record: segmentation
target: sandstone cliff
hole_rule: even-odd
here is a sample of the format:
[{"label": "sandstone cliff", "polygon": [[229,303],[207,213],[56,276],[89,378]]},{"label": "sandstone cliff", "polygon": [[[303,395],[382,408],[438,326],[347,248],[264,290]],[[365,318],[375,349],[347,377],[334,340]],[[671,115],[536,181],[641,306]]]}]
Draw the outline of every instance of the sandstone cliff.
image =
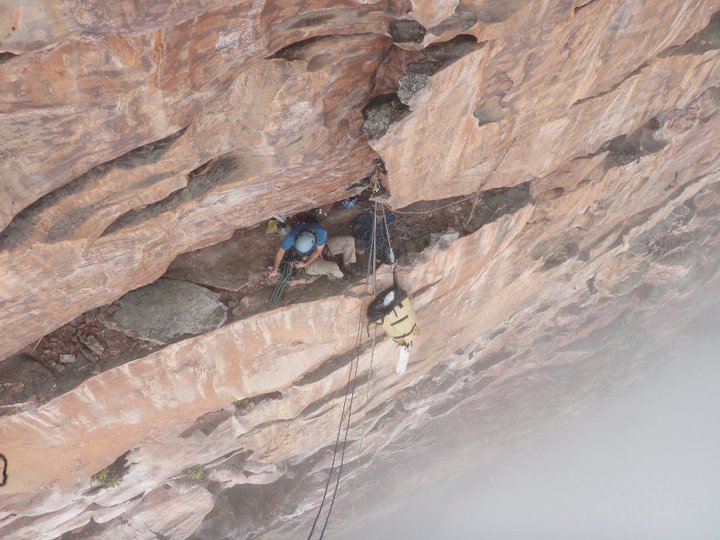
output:
[{"label": "sandstone cliff", "polygon": [[[81,1],[23,3],[5,0],[0,1],[0,317],[4,331],[0,339],[0,450],[10,461],[10,482],[0,490],[0,532],[7,538],[296,538],[306,536],[326,480],[352,359],[363,289],[358,279],[293,288],[279,307],[268,306],[257,278],[268,253],[259,244],[239,262],[232,253],[255,238],[249,230],[274,214],[290,214],[338,201],[363,189],[380,159],[387,171],[385,203],[398,211],[398,226],[413,234],[402,242],[399,277],[412,294],[422,329],[405,375],[394,373],[396,346],[381,335],[374,352],[363,337],[345,479],[333,524],[350,525],[350,506],[411,487],[401,481],[422,465],[424,483],[447,473],[425,457],[443,452],[446,461],[490,462],[507,445],[528,443],[644,369],[644,354],[720,293],[720,0],[568,0],[444,2],[258,2],[157,0],[153,3]],[[89,340],[91,325],[117,333],[108,304],[164,275],[213,287],[223,315],[210,331],[140,342],[117,336],[118,350]],[[81,337],[99,362],[82,370],[53,357],[52,336]],[[204,265],[202,279],[188,269],[200,260]],[[241,290],[246,304],[225,291]],[[383,267],[380,287],[392,279]]]}]

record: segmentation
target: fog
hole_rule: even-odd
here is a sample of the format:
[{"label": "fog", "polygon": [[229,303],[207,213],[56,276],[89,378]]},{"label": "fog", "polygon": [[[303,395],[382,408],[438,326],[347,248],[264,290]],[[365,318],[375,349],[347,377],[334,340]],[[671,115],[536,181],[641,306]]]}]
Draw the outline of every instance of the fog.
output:
[{"label": "fog", "polygon": [[420,494],[394,514],[358,529],[351,536],[331,535],[344,540],[426,539],[551,540],[696,540],[720,539],[720,342],[720,304],[706,310],[678,335],[671,347],[661,355],[642,380],[603,399],[565,428],[540,442],[484,470],[465,474],[462,481],[438,487],[431,493]]}]

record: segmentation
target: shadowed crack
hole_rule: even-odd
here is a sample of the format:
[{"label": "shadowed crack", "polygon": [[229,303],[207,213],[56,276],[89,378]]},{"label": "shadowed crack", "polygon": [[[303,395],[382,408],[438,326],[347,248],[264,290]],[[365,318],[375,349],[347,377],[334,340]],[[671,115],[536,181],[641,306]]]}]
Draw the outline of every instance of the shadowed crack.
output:
[{"label": "shadowed crack", "polygon": [[188,438],[198,431],[202,432],[206,436],[210,435],[215,429],[232,415],[229,411],[222,409],[221,410],[209,412],[198,418],[192,426],[179,435],[182,438]]},{"label": "shadowed crack", "polygon": [[236,179],[235,173],[243,169],[241,159],[233,154],[229,153],[213,159],[202,165],[189,173],[187,186],[172,193],[167,197],[157,202],[127,212],[119,217],[105,229],[102,236],[107,236],[125,228],[132,227],[166,212],[170,212],[191,201],[201,198],[215,188]]},{"label": "shadowed crack", "polygon": [[259,404],[264,402],[281,399],[283,398],[283,394],[278,391],[261,394],[249,398],[245,398],[240,400],[236,400],[233,404],[235,406],[237,415],[243,415],[247,413]]},{"label": "shadowed crack", "polygon": [[284,398],[280,391],[275,391],[233,401],[234,411],[225,408],[209,412],[198,418],[190,427],[180,434],[180,438],[188,438],[198,431],[208,436],[224,422],[233,415],[242,416],[248,413],[259,404],[265,402]]},{"label": "shadowed crack", "polygon": [[325,35],[321,36],[317,36],[294,42],[278,50],[268,58],[273,59],[282,59],[290,61],[301,59],[304,59],[306,49],[320,42],[335,39],[338,35]]},{"label": "shadowed crack", "polygon": [[61,537],[60,535],[59,540],[81,540],[94,537],[99,537],[108,529],[113,526],[113,522],[111,521],[100,524],[98,523],[91,517],[89,522],[83,526],[66,532]]},{"label": "shadowed crack", "polygon": [[260,538],[255,533],[268,523],[285,514],[289,515],[294,513],[296,509],[295,501],[301,499],[297,492],[305,489],[305,485],[290,479],[287,474],[270,484],[239,484],[223,490],[216,496],[213,509],[204,517],[201,525],[187,540],[193,540],[255,538]]},{"label": "shadowed crack", "polygon": [[480,354],[477,360],[469,367],[469,371],[474,375],[481,375],[490,368],[501,363],[514,355],[515,351],[505,348],[503,348],[498,351],[491,352],[486,354]]},{"label": "shadowed crack", "polygon": [[378,139],[385,135],[390,126],[402,119],[410,113],[408,106],[401,102],[397,93],[391,93],[378,96],[370,100],[366,106],[361,110],[364,118],[363,129],[370,140]]},{"label": "shadowed crack", "polygon": [[301,19],[292,24],[288,29],[299,29],[321,25],[337,18],[336,14],[330,13],[309,13],[304,15]]},{"label": "shadowed crack", "polygon": [[[601,165],[605,171],[631,163],[644,157],[659,152],[669,143],[661,137],[661,131],[662,125],[660,120],[661,116],[657,116],[652,118],[633,132],[617,136],[603,143],[597,150],[581,157],[587,159],[606,153],[607,154]],[[562,195],[564,191],[559,191],[556,196]],[[589,180],[582,180],[581,185]]]},{"label": "shadowed crack", "polygon": [[[79,194],[114,168],[128,170],[158,161],[186,131],[185,127],[161,139],[134,149],[112,160],[97,166],[81,176],[45,195],[18,213],[11,222],[0,234],[0,250],[9,250],[14,248],[29,236],[42,213],[62,202],[65,198]],[[53,243],[66,240],[96,211],[95,202],[84,206],[80,205],[65,215],[49,229],[46,240]],[[149,176],[131,187],[138,189],[150,186],[168,177],[172,173],[166,173]]]},{"label": "shadowed crack", "polygon": [[588,101],[596,99],[602,97],[615,91],[623,84],[627,81],[639,75],[649,64],[646,61],[637,68],[628,74],[610,88],[597,94],[584,98],[578,100],[573,103],[572,106],[579,105]]},{"label": "shadowed crack", "polygon": [[626,165],[641,158],[658,152],[667,146],[668,142],[662,139],[658,138],[658,133],[661,127],[659,120],[656,116],[650,120],[645,124],[630,134],[621,135],[610,140],[601,147],[600,152],[608,152],[605,162],[605,166],[609,169],[615,167]]},{"label": "shadowed crack", "polygon": [[408,104],[411,96],[427,86],[430,76],[448,67],[463,57],[484,47],[486,42],[478,42],[474,35],[460,35],[448,41],[433,44],[424,49],[419,58],[408,64],[405,72],[398,81],[398,97],[402,103]]},{"label": "shadowed crack", "polygon": [[0,64],[1,64],[5,63],[20,55],[11,52],[0,52]]},{"label": "shadowed crack", "polygon": [[574,14],[577,14],[588,7],[596,2],[598,0],[589,0],[577,6],[573,9]]},{"label": "shadowed crack", "polygon": [[403,20],[391,21],[389,25],[389,32],[394,42],[399,43],[421,43],[426,35],[426,29],[417,21],[410,19]]},{"label": "shadowed crack", "polygon": [[479,19],[478,14],[474,6],[470,6],[459,3],[451,15],[447,18],[435,26],[427,30],[434,35],[439,36],[449,31],[458,29],[461,31],[466,31],[476,25]]},{"label": "shadowed crack", "polygon": [[424,49],[414,60],[408,63],[406,70],[397,82],[397,93],[384,94],[371,99],[362,110],[364,120],[363,129],[370,140],[378,139],[385,135],[391,125],[401,120],[410,113],[408,103],[413,95],[427,86],[430,77],[439,71],[448,67],[463,57],[484,47],[486,42],[478,42],[474,36],[468,35],[459,35],[449,41],[433,44]]},{"label": "shadowed crack", "polygon": [[532,197],[530,189],[530,181],[510,187],[490,189],[480,192],[478,201],[472,218],[469,223],[470,229],[474,231],[488,223],[496,221],[505,215],[517,212],[522,208],[532,203]]},{"label": "shadowed crack", "polygon": [[307,373],[300,379],[293,386],[302,386],[318,382],[334,372],[342,368],[353,361],[357,356],[362,354],[369,349],[371,342],[366,342],[357,349],[354,349],[346,353],[330,357],[317,368]]},{"label": "shadowed crack", "polygon": [[556,267],[569,260],[577,256],[579,251],[579,245],[575,241],[571,241],[564,244],[551,255],[544,260],[544,263],[540,269],[540,272],[544,272]]},{"label": "shadowed crack", "polygon": [[659,54],[659,57],[667,57],[685,55],[701,55],[711,50],[716,50],[720,49],[720,12],[716,12],[711,18],[710,23],[702,30],[682,45],[672,47]]},{"label": "shadowed crack", "polygon": [[[331,394],[325,396],[320,399],[313,402],[308,405],[302,410],[298,416],[301,418],[305,418],[317,411],[329,403],[346,395],[353,385],[353,381],[351,381]],[[368,380],[368,372],[357,375],[354,385],[356,389],[365,384]]]},{"label": "shadowed crack", "polygon": [[85,495],[92,495],[102,490],[117,487],[130,469],[130,465],[126,459],[132,450],[128,450],[121,455],[106,467],[92,476],[92,479],[96,486],[85,492]]}]

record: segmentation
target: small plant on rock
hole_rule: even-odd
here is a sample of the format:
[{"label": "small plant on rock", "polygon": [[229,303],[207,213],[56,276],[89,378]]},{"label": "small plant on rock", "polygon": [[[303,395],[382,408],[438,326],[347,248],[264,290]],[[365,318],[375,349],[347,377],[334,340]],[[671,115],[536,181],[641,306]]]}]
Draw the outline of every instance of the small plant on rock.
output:
[{"label": "small plant on rock", "polygon": [[203,468],[199,466],[189,468],[186,472],[188,478],[194,481],[200,481],[204,476],[204,472]]},{"label": "small plant on rock", "polygon": [[119,485],[121,480],[120,476],[115,474],[111,473],[109,469],[105,468],[96,475],[96,479],[102,486],[107,488],[111,487],[115,487]]}]

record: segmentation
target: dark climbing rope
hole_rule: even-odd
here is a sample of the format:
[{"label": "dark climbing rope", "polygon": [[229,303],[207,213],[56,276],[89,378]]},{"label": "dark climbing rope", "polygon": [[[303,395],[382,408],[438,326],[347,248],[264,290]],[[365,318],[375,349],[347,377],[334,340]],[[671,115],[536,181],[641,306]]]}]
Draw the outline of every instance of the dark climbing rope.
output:
[{"label": "dark climbing rope", "polygon": [[385,227],[378,229],[377,224],[377,211],[375,210],[372,216],[368,214],[362,214],[355,219],[352,226],[354,236],[368,254],[373,248],[374,243],[376,256],[382,261],[386,263],[390,263],[390,239],[387,224],[392,223],[396,217],[392,212],[386,217],[382,218],[385,220]]},{"label": "dark climbing rope", "polygon": [[279,268],[279,272],[280,278],[270,298],[269,302],[274,305],[278,302],[288,281],[291,279],[294,269],[291,261],[283,261]]},{"label": "dark climbing rope", "polygon": [[[341,456],[336,483],[328,512],[324,525],[321,531],[320,540],[324,538],[325,531],[328,525],[337,494],[344,464],[347,441],[350,428],[351,415],[359,365],[360,352],[358,351],[355,364],[349,408],[344,437]],[[377,223],[377,217],[378,203],[375,201],[372,218],[372,228],[371,232],[372,238],[369,253],[368,267],[366,277],[368,283],[372,264],[373,286],[373,297],[377,288],[376,266],[377,258],[377,242],[378,238]],[[363,302],[358,330],[358,334],[360,341],[362,338],[362,323],[364,320],[365,299],[367,298],[367,285],[366,292],[363,297]],[[373,337],[372,350],[372,357],[374,357],[375,345],[375,340]],[[388,239],[387,248],[392,253],[389,242],[389,230],[386,238]],[[384,215],[383,217],[387,231],[387,222]]]},{"label": "dark climbing rope", "polygon": [[[354,522],[360,464],[360,459],[362,455],[364,439],[366,417],[372,381],[372,370],[374,361],[378,326],[374,324],[374,329],[372,337],[370,360],[367,372],[368,372],[365,400],[363,407],[362,419],[360,430],[360,438],[355,470],[355,473],[350,522]],[[372,297],[375,298],[377,294],[377,273],[376,260],[377,262],[376,243],[371,248],[370,255],[373,265],[372,271],[373,277]],[[385,215],[384,206],[382,206],[383,216],[383,221],[388,239],[390,237],[387,220]],[[377,220],[373,220],[375,224],[373,232],[373,237],[377,238]],[[394,253],[390,247],[389,255],[392,263],[394,261]],[[374,214],[377,215],[378,201],[374,202]]]},{"label": "dark climbing rope", "polygon": [[[356,353],[350,365],[347,385],[339,422],[335,444],[333,450],[333,457],[322,499],[307,539],[311,540],[313,534],[327,498],[329,488],[337,459],[346,410],[347,410],[347,418],[337,474],[337,478],[327,515],[319,537],[322,540],[330,519],[336,498],[343,467],[352,411],[352,407],[356,385],[360,354],[360,345],[362,341],[363,325],[365,314],[365,306],[367,301],[371,272],[374,267],[376,253],[376,243],[371,241],[365,279],[365,284],[361,304],[354,348]],[[376,203],[372,218],[376,225],[377,208]],[[370,230],[371,238],[377,238],[373,233],[376,227]]]},{"label": "dark climbing rope", "polygon": [[2,468],[2,478],[0,481],[0,487],[2,487],[6,485],[8,478],[8,462],[6,457],[2,454],[0,454],[0,459],[3,463]]}]

